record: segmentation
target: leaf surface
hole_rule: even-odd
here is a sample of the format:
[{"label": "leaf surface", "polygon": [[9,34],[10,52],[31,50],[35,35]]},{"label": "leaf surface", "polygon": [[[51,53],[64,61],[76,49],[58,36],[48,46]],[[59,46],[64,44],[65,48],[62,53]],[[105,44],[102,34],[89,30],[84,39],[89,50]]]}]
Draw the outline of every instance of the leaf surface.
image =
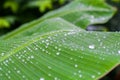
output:
[{"label": "leaf surface", "polygon": [[[59,11],[49,13],[40,19],[34,21],[30,23],[28,23],[24,25],[20,28],[1,38],[0,47],[0,80],[67,80],[96,80],[100,78],[106,74],[120,63],[120,33],[118,32],[112,33],[114,32],[93,32],[83,30],[85,29],[80,29],[92,23],[91,20],[93,20],[93,23],[106,21],[112,16],[114,12],[112,10],[111,12],[111,7],[110,7],[105,4],[103,4],[103,0],[98,0],[98,2],[94,3],[93,4],[93,0],[88,0],[88,2],[84,0],[79,0],[75,1],[74,1],[67,6],[63,8],[58,10]],[[86,17],[83,19],[78,20],[79,24],[79,25],[73,22],[77,19],[82,16]],[[75,20],[72,16],[74,12],[74,15],[79,15],[79,17],[77,16]],[[93,18],[89,17],[89,16],[96,16],[96,18]],[[105,16],[104,20],[99,19],[99,18],[103,18]],[[62,13],[62,11],[65,12],[66,10],[66,13]],[[52,15],[54,13],[57,15]],[[90,7],[91,6],[90,10],[88,7]],[[58,18],[53,18],[53,17],[57,17]],[[91,3],[90,5],[87,3]],[[81,21],[85,21],[84,23]],[[88,17],[84,16],[87,15]]]},{"label": "leaf surface", "polygon": [[[24,32],[30,31],[32,29],[35,31],[33,32],[32,30],[31,33],[33,33],[38,32],[34,30],[37,26],[38,27],[37,25],[41,23],[43,21],[47,19],[59,17],[65,20],[66,20],[71,23],[81,28],[86,29],[87,26],[91,24],[100,23],[104,23],[110,19],[115,12],[115,9],[114,9],[106,4],[104,1],[105,0],[99,0],[96,2],[95,2],[92,0],[82,1],[84,0],[77,0],[73,1],[69,4],[65,6],[64,7],[54,11],[50,12],[42,17],[42,18],[39,19],[26,24],[20,27],[20,28],[5,36],[3,36],[3,39],[16,38],[16,35],[19,39],[19,36],[17,35],[22,35],[26,34]],[[48,22],[47,24],[49,25]],[[29,37],[29,34],[28,35]]]}]

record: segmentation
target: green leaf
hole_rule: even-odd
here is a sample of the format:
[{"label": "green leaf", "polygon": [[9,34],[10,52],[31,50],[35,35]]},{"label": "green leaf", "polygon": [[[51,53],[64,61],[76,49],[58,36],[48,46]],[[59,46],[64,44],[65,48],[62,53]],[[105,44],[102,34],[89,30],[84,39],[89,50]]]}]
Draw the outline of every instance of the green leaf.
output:
[{"label": "green leaf", "polygon": [[[120,33],[118,32],[112,33],[114,32],[92,32],[83,30],[85,26],[86,26],[93,23],[103,23],[103,22],[108,20],[113,14],[114,13],[114,9],[105,4],[103,4],[103,0],[98,0],[98,2],[93,3],[93,0],[87,0],[89,1],[82,0],[76,1],[74,1],[67,6],[64,7],[54,12],[49,13],[40,19],[34,21],[30,23],[28,23],[24,25],[20,28],[5,36],[1,38],[0,45],[0,79],[3,80],[67,80],[97,80],[104,76],[106,74],[120,63]],[[78,24],[73,22],[76,21],[81,23]],[[90,16],[94,16],[94,18],[88,17]],[[57,17],[58,18],[53,18],[53,17]],[[104,19],[100,19],[103,18],[104,16]],[[83,29],[79,28],[82,27]]]},{"label": "green leaf", "polygon": [[8,8],[10,8],[15,14],[17,12],[19,5],[17,2],[13,1],[5,1],[4,5],[3,5],[5,9]]},{"label": "green leaf", "polygon": [[[65,79],[73,80],[78,79],[83,80],[87,79],[88,80],[95,80],[106,74],[109,71],[119,64],[120,60],[119,61],[120,55],[120,47],[119,49],[120,43],[120,39],[118,39],[120,33],[107,33],[95,32],[79,31],[78,29],[72,30],[74,29],[69,29],[63,30],[59,29],[61,30],[52,31],[42,34],[38,35],[38,34],[34,36],[34,35],[27,38],[17,39],[11,39],[3,41],[0,42],[0,48],[1,46],[0,55],[0,78],[3,80],[8,80],[6,79],[15,80],[17,79],[20,80],[26,79],[31,80],[51,80],[56,79],[67,80]],[[46,21],[43,24],[47,23],[52,24],[57,24],[55,23],[51,23]]]},{"label": "green leaf", "polygon": [[[71,24],[68,22],[60,18],[55,18],[57,19],[50,19],[43,21],[45,22],[38,23],[34,25],[33,24],[32,28],[28,27],[30,28],[28,30],[27,28],[29,25],[29,23],[22,26],[26,27],[26,29],[26,30],[22,28],[22,27],[15,31],[11,32],[11,34],[6,35],[8,36],[3,36],[3,38],[4,40],[13,38],[17,38],[28,37],[32,35],[36,36],[34,35],[39,34],[43,34],[51,31],[62,30],[67,30],[65,29],[69,30],[73,29],[71,30],[77,29],[75,30],[80,30],[85,31],[83,29],[79,28],[76,26],[72,24]],[[34,26],[34,30],[33,27],[33,26]],[[26,31],[23,31],[24,30]]]},{"label": "green leaf", "polygon": [[65,0],[58,0],[60,4],[64,4],[65,2]]},{"label": "green leaf", "polygon": [[107,4],[103,1],[105,0],[100,0],[96,2],[95,2],[92,0],[82,1],[84,0],[76,0],[67,5],[62,8],[59,9],[54,11],[50,12],[44,16],[43,17],[42,19],[46,19],[56,17],[60,17],[72,23],[85,29],[86,27],[87,26],[91,24],[102,23],[103,23],[107,22],[110,18],[115,12],[115,9],[111,7]]},{"label": "green leaf", "polygon": [[4,16],[6,17],[1,17],[0,20],[0,28],[10,28],[10,25],[14,23],[16,19],[14,16]]},{"label": "green leaf", "polygon": [[34,7],[38,7],[40,12],[45,12],[46,9],[49,8],[47,9],[52,9],[52,0],[38,0],[34,1],[31,1],[25,6],[33,8]]},{"label": "green leaf", "polygon": [[120,2],[120,0],[111,0],[114,2]]},{"label": "green leaf", "polygon": [[5,18],[0,18],[0,28],[9,28],[10,26],[9,20],[8,22]]},{"label": "green leaf", "polygon": [[[92,0],[82,1],[84,0],[77,0],[76,2],[76,0],[72,2],[64,7],[54,11],[50,12],[41,18],[30,23],[24,25],[19,28],[21,29],[18,29],[15,31],[3,37],[3,38],[7,39],[5,38],[12,38],[12,37],[14,38],[15,36],[20,37],[17,35],[24,35],[24,32],[25,32],[30,29],[33,29],[33,31],[35,27],[39,27],[37,26],[35,25],[47,19],[56,17],[60,17],[70,22],[75,25],[84,29],[87,28],[85,27],[91,24],[100,23],[104,23],[110,19],[115,12],[114,13],[115,9],[112,8],[106,4],[105,4],[103,0],[100,0],[94,3],[94,1]],[[37,32],[35,31],[33,32],[31,33],[33,33]],[[21,34],[22,32],[23,34]]]}]

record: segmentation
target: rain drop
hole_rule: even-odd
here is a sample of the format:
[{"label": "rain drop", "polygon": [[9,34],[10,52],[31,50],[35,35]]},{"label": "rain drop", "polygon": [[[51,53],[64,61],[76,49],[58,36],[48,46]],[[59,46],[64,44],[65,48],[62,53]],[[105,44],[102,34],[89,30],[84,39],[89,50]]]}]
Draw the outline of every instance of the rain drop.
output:
[{"label": "rain drop", "polygon": [[1,53],[1,56],[4,56],[5,53]]},{"label": "rain drop", "polygon": [[96,47],[93,45],[89,45],[90,50],[91,49],[94,49]]},{"label": "rain drop", "polygon": [[20,73],[19,69],[17,72],[18,73]]},{"label": "rain drop", "polygon": [[32,60],[34,57],[35,56],[31,56]]},{"label": "rain drop", "polygon": [[82,76],[80,73],[79,77],[81,78]]},{"label": "rain drop", "polygon": [[44,78],[40,78],[40,80],[46,80]]},{"label": "rain drop", "polygon": [[56,55],[60,55],[59,51],[58,53],[57,51]]},{"label": "rain drop", "polygon": [[78,65],[77,64],[74,65],[77,69]]},{"label": "rain drop", "polygon": [[95,76],[93,75],[90,77],[95,78]]},{"label": "rain drop", "polygon": [[2,70],[1,66],[0,69],[1,70]]},{"label": "rain drop", "polygon": [[118,50],[118,54],[120,54],[120,50]]}]

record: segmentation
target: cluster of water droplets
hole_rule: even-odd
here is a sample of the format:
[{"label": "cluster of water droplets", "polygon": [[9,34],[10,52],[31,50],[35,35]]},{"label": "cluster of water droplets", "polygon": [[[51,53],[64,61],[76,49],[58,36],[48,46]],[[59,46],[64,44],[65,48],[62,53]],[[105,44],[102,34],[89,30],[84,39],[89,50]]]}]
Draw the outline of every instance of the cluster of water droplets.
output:
[{"label": "cluster of water droplets", "polygon": [[[86,53],[86,49],[89,52],[93,52],[92,55],[100,55],[95,57],[103,61],[104,59],[105,61],[104,52],[103,54],[101,50],[101,54],[100,54],[94,53],[98,51],[98,53],[99,53],[101,49],[104,51],[111,52],[106,54],[108,54],[112,55],[112,53],[109,47],[105,45],[103,40],[104,40],[108,37],[106,36],[102,36],[102,38],[97,37],[100,34],[97,34],[93,35],[98,38],[93,38],[97,40],[93,42],[94,41],[90,40],[92,42],[87,43],[86,41],[86,45],[82,45],[82,42],[78,42],[83,40],[80,38],[83,36],[88,36],[84,34],[79,34],[79,31],[68,31],[70,32],[65,32],[64,36],[61,37],[61,34],[56,34],[52,36],[54,37],[49,36],[45,38],[40,39],[39,41],[35,42],[29,46],[28,46],[21,50],[17,53],[0,63],[0,72],[6,72],[6,74],[0,73],[0,77],[5,76],[7,76],[8,79],[11,79],[12,77],[12,75],[9,75],[13,73],[19,75],[26,80],[27,80],[26,75],[21,73],[23,72],[20,67],[15,64],[16,63],[24,65],[24,66],[30,64],[35,64],[33,65],[37,66],[41,63],[40,62],[36,60],[36,57],[42,56],[46,58],[48,58],[42,55],[45,55],[55,57],[57,57],[56,60],[65,57],[63,58],[69,61],[69,62],[67,63],[71,65],[70,67],[74,68],[74,69],[79,71],[73,73],[74,76],[78,76],[79,78],[83,78],[84,76],[81,70],[80,69],[81,65],[82,65],[81,61],[84,60],[85,56],[91,55]],[[53,77],[54,76],[54,79],[52,80],[59,80],[61,79],[56,76],[55,76],[51,73],[47,73],[47,74],[49,77]],[[101,73],[99,72],[97,73],[96,71],[96,74],[90,75],[90,78],[96,78],[96,75],[101,75]],[[52,66],[47,64],[44,64],[48,67],[45,69],[54,70],[53,65]],[[6,68],[10,66],[11,65],[16,65],[12,67],[12,69],[5,70],[5,68]],[[1,56],[5,56],[5,54],[3,51],[0,55]],[[45,80],[44,76],[38,79],[41,80]],[[118,52],[116,53],[120,54],[120,49],[119,49],[115,51]],[[78,38],[78,41],[74,42],[73,43],[75,37],[76,41]],[[97,64],[101,63],[98,60]],[[62,61],[60,62],[66,62],[64,61],[60,60]],[[88,33],[91,34],[92,34],[92,32]],[[3,67],[4,65],[5,67],[4,69]],[[72,63],[68,63],[70,62],[72,62]],[[85,42],[84,40],[83,43]],[[79,53],[79,57],[78,55]],[[69,51],[66,51],[67,50]],[[114,53],[115,55],[115,52]],[[63,54],[64,53],[66,54]],[[64,66],[64,63],[63,64]]]}]

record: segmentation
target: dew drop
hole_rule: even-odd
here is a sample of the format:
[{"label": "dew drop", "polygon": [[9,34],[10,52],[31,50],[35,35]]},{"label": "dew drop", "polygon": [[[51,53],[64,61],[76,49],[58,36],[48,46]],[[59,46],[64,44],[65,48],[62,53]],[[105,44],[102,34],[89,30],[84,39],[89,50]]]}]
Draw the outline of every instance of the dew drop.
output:
[{"label": "dew drop", "polygon": [[102,73],[98,72],[98,76],[99,75]]},{"label": "dew drop", "polygon": [[102,40],[98,39],[99,42]]},{"label": "dew drop", "polygon": [[34,57],[35,56],[31,56],[32,60]]},{"label": "dew drop", "polygon": [[23,78],[25,78],[24,74],[22,77]]},{"label": "dew drop", "polygon": [[57,76],[56,78],[55,76],[54,80],[58,80]]},{"label": "dew drop", "polygon": [[8,71],[8,73],[11,73],[11,71]]},{"label": "dew drop", "polygon": [[20,73],[19,69],[17,72],[18,73]]},{"label": "dew drop", "polygon": [[82,76],[80,73],[79,77],[81,78]]},{"label": "dew drop", "polygon": [[93,75],[90,77],[95,78],[95,76]]},{"label": "dew drop", "polygon": [[77,64],[74,65],[77,69],[78,65]]},{"label": "dew drop", "polygon": [[118,50],[118,54],[120,54],[120,50]]},{"label": "dew drop", "polygon": [[90,50],[91,49],[94,49],[96,47],[93,45],[89,45]]},{"label": "dew drop", "polygon": [[72,73],[75,75],[77,75],[77,73]]},{"label": "dew drop", "polygon": [[1,66],[0,69],[1,70],[2,70]]},{"label": "dew drop", "polygon": [[38,50],[37,46],[35,49],[36,50]]},{"label": "dew drop", "polygon": [[48,74],[48,76],[51,76],[51,74]]},{"label": "dew drop", "polygon": [[48,66],[48,69],[52,69],[51,66]]},{"label": "dew drop", "polygon": [[81,73],[81,70],[79,70],[78,73]]},{"label": "dew drop", "polygon": [[57,51],[56,55],[60,55],[59,51],[58,53]]},{"label": "dew drop", "polygon": [[5,53],[1,53],[1,56],[4,56]]},{"label": "dew drop", "polygon": [[40,78],[40,80],[46,80],[44,78]]}]

